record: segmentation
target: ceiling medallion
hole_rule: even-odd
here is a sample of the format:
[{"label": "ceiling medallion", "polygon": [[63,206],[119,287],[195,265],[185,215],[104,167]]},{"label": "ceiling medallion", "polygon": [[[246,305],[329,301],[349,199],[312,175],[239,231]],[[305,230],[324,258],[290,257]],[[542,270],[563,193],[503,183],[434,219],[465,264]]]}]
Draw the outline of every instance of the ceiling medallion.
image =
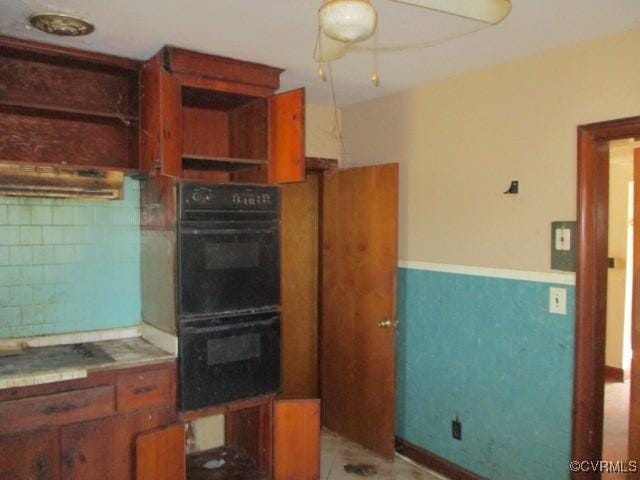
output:
[{"label": "ceiling medallion", "polygon": [[62,36],[81,36],[91,34],[95,29],[94,25],[82,19],[68,15],[53,13],[41,13],[30,16],[29,21],[33,27],[46,33]]}]

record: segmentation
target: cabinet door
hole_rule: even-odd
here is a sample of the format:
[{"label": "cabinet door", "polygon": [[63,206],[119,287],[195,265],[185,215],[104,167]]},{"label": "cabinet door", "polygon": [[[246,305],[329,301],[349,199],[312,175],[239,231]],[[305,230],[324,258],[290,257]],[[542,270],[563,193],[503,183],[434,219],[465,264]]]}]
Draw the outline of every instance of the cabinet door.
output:
[{"label": "cabinet door", "polygon": [[283,183],[303,181],[305,177],[305,132],[304,128],[305,122],[305,89],[298,89],[269,97],[269,160],[268,175],[269,183]]},{"label": "cabinet door", "polygon": [[66,480],[134,480],[135,450],[135,440],[138,433],[156,428],[168,422],[170,417],[167,409],[148,413],[114,416],[67,426],[62,428],[60,437],[62,461],[62,477]]},{"label": "cabinet door", "polygon": [[319,478],[320,440],[320,400],[314,399],[312,400],[285,400],[276,402],[275,407],[274,441],[275,445],[274,480],[315,480]]},{"label": "cabinet door", "polygon": [[0,436],[0,480],[53,480],[59,478],[58,468],[59,464],[56,449],[57,442],[55,432],[47,430]]},{"label": "cabinet door", "polygon": [[184,480],[186,476],[185,441],[185,432],[183,424],[176,424],[165,428],[156,430],[139,435],[136,441],[136,480]]},{"label": "cabinet door", "polygon": [[171,74],[165,70],[158,58],[154,57],[144,64],[142,78],[141,127],[141,169],[148,172],[158,168],[163,175],[182,177],[182,122],[181,99],[181,87]]}]

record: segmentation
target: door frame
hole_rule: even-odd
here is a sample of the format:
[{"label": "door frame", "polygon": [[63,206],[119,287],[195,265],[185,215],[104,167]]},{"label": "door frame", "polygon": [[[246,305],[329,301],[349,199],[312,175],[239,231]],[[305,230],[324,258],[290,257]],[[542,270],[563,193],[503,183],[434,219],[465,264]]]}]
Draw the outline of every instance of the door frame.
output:
[{"label": "door frame", "polygon": [[[577,220],[578,236],[576,282],[576,302],[572,442],[572,460],[601,460],[604,407],[604,365],[605,353],[608,238],[608,179],[609,173],[608,148],[603,148],[609,141],[640,136],[640,116],[579,126],[577,149],[578,154],[577,171]],[[594,472],[573,472],[572,479],[599,479],[601,474]],[[633,309],[633,323],[638,322],[636,308]]]}]

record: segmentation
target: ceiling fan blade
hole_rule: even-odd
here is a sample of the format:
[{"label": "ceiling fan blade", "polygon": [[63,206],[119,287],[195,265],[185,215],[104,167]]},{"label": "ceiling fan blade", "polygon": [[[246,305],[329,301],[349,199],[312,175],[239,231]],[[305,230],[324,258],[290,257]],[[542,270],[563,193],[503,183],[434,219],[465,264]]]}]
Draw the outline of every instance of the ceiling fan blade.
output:
[{"label": "ceiling fan blade", "polygon": [[348,44],[337,40],[333,39],[320,31],[318,37],[314,58],[319,63],[324,63],[342,58],[347,53]]},{"label": "ceiling fan blade", "polygon": [[511,4],[510,0],[392,0],[414,6],[421,7],[492,24],[496,24],[505,18],[511,10]]}]

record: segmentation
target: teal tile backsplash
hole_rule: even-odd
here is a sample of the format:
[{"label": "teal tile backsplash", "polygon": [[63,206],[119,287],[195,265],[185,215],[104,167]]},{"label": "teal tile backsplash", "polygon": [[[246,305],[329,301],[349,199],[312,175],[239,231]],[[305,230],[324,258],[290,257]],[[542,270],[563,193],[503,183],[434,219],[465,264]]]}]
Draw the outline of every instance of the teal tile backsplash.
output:
[{"label": "teal tile backsplash", "polygon": [[0,338],[82,331],[132,326],[140,324],[140,249],[139,182],[126,178],[124,200],[110,201],[0,197]]},{"label": "teal tile backsplash", "polygon": [[[400,268],[398,282],[398,317],[400,321],[397,342],[397,434],[412,443],[490,480],[512,480],[569,479],[571,432],[575,299],[575,286]],[[567,316],[548,313],[549,286],[560,286],[567,289]],[[457,416],[462,423],[462,442],[452,439],[450,422]]]}]

